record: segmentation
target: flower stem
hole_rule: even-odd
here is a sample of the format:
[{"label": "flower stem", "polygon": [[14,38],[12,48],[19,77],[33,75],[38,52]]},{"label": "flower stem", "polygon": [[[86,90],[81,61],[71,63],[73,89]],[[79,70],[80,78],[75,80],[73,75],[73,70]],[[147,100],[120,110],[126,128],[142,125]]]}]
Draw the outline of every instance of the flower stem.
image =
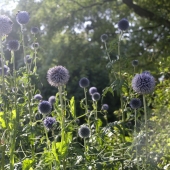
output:
[{"label": "flower stem", "polygon": [[137,166],[137,170],[141,170],[139,168],[139,161],[138,156],[138,152],[137,143],[138,145],[137,138],[137,112],[135,108],[134,112],[135,110],[135,122],[134,131],[134,135],[136,139],[136,145],[135,143],[136,147],[136,152]]},{"label": "flower stem", "polygon": [[147,163],[148,151],[147,147],[148,149],[148,126],[147,117],[146,104],[145,95],[143,95],[143,99],[144,109],[145,125],[145,138],[146,136],[145,143],[145,150],[146,148],[145,152],[146,156],[145,154],[146,161],[145,165],[146,167],[145,168],[147,169]]}]

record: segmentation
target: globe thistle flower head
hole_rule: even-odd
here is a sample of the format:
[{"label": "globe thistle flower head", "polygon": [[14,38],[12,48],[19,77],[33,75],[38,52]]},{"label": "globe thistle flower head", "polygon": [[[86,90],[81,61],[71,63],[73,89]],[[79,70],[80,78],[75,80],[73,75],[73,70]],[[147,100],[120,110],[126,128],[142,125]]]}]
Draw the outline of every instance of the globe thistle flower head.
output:
[{"label": "globe thistle flower head", "polygon": [[132,62],[132,66],[134,66],[134,67],[138,65],[138,60],[133,60]]},{"label": "globe thistle flower head", "polygon": [[29,13],[26,11],[18,11],[17,15],[16,16],[16,21],[19,23],[17,24],[23,25],[28,23],[30,18]]},{"label": "globe thistle flower head", "polygon": [[56,101],[56,96],[50,96],[48,100],[51,105],[53,105]]},{"label": "globe thistle flower head", "polygon": [[35,34],[39,33],[39,28],[37,27],[32,27],[31,29],[31,33],[34,34]]},{"label": "globe thistle flower head", "polygon": [[34,99],[39,101],[43,99],[41,98],[43,98],[41,94],[36,94],[35,96],[34,94]]},{"label": "globe thistle flower head", "polygon": [[[10,71],[10,68],[8,66],[4,65],[4,75],[8,75]],[[2,75],[2,68],[0,68],[0,75]]]},{"label": "globe thistle flower head", "polygon": [[45,127],[49,129],[53,129],[52,128],[54,125],[56,121],[56,119],[52,117],[46,117],[43,122]]},{"label": "globe thistle flower head", "polygon": [[142,104],[140,99],[136,98],[132,98],[134,99],[131,99],[130,103],[130,107],[133,109],[137,109],[141,107]]},{"label": "globe thistle flower head", "polygon": [[97,101],[100,100],[100,94],[97,92],[96,92],[92,94],[92,99],[93,101]]},{"label": "globe thistle flower head", "polygon": [[26,55],[24,58],[24,63],[26,64],[30,64],[32,61],[32,59],[30,55]]},{"label": "globe thistle flower head", "polygon": [[31,46],[32,49],[38,49],[39,47],[39,43],[33,43]]},{"label": "globe thistle flower head", "polygon": [[127,30],[129,27],[129,23],[127,19],[124,18],[122,19],[118,22],[118,28],[123,31]]},{"label": "globe thistle flower head", "polygon": [[109,108],[108,104],[103,104],[101,109],[104,110],[108,110]]},{"label": "globe thistle flower head", "polygon": [[82,88],[88,87],[90,83],[88,79],[85,77],[84,77],[80,79],[79,82],[79,86]]},{"label": "globe thistle flower head", "polygon": [[95,87],[91,87],[89,90],[89,94],[91,95],[96,92],[97,92],[97,88]]},{"label": "globe thistle flower head", "polygon": [[106,34],[102,34],[100,38],[102,42],[106,42],[108,38],[108,35]]},{"label": "globe thistle flower head", "polygon": [[43,114],[49,114],[50,113],[52,108],[51,104],[47,101],[43,101],[39,104],[38,108],[39,112]]},{"label": "globe thistle flower head", "polygon": [[9,41],[7,46],[8,50],[12,51],[16,51],[19,50],[20,46],[20,44],[18,40],[11,40]]},{"label": "globe thistle flower head", "polygon": [[42,119],[43,117],[43,115],[39,113],[38,112],[35,116],[35,120],[37,121]]},{"label": "globe thistle flower head", "polygon": [[55,86],[56,87],[64,85],[68,82],[69,78],[69,73],[67,69],[65,67],[61,66],[56,66],[54,67],[49,69],[47,73],[47,80],[51,86]]},{"label": "globe thistle flower head", "polygon": [[11,31],[12,29],[13,23],[10,18],[4,15],[0,15],[0,36],[8,35]]},{"label": "globe thistle flower head", "polygon": [[132,80],[132,87],[135,92],[139,94],[147,94],[151,93],[154,89],[155,85],[155,80],[153,76],[148,72],[146,72],[148,71],[144,72],[140,74],[136,74]]},{"label": "globe thistle flower head", "polygon": [[90,136],[90,131],[89,127],[88,127],[84,125],[82,126],[78,129],[78,135],[82,138],[86,138]]}]

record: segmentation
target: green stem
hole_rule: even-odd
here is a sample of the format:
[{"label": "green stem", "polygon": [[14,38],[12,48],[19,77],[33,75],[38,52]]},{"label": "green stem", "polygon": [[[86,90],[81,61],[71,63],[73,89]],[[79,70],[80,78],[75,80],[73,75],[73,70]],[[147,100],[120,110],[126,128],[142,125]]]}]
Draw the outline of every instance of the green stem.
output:
[{"label": "green stem", "polygon": [[[89,113],[88,112],[88,110],[87,99],[86,88],[84,88],[85,102],[85,114]],[[90,128],[90,118],[88,114],[88,122],[87,122]]]},{"label": "green stem", "polygon": [[145,167],[146,166],[145,168],[147,169],[147,163],[148,151],[147,147],[148,149],[148,126],[147,117],[146,104],[145,95],[143,95],[143,98],[144,110],[145,124],[145,138],[146,136],[145,145],[145,149],[146,149],[145,151],[146,157],[145,156],[146,159]]},{"label": "green stem", "polygon": [[135,122],[134,131],[134,135],[136,139],[136,145],[135,143],[136,147],[136,152],[137,166],[137,170],[141,170],[139,168],[139,163],[138,154],[137,143],[138,145],[137,136],[137,113],[135,108]]},{"label": "green stem", "polygon": [[106,52],[110,62],[112,62],[110,56],[108,52],[107,46],[105,41],[104,41]]}]

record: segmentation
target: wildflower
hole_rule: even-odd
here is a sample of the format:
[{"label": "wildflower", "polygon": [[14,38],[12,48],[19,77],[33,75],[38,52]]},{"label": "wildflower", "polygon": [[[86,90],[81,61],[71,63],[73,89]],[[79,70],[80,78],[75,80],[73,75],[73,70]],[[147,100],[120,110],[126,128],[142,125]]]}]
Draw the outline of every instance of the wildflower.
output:
[{"label": "wildflower", "polygon": [[43,115],[39,113],[38,112],[35,116],[35,120],[37,120],[37,121],[42,119],[43,117]]},{"label": "wildflower", "polygon": [[33,34],[37,34],[39,32],[39,28],[37,27],[32,27],[31,30],[32,35]]},{"label": "wildflower", "polygon": [[47,80],[51,86],[55,86],[55,87],[59,86],[64,85],[68,82],[69,78],[69,73],[67,69],[65,67],[61,66],[56,66],[54,67],[49,69],[47,73]]},{"label": "wildflower", "polygon": [[38,108],[39,112],[45,114],[46,114],[50,113],[52,108],[51,104],[47,101],[43,101],[39,104]]},{"label": "wildflower", "polygon": [[30,64],[32,61],[32,59],[30,55],[26,55],[24,58],[25,65],[26,64]]},{"label": "wildflower", "polygon": [[90,83],[88,79],[84,77],[82,78],[81,78],[79,82],[79,86],[82,88],[88,87]]},{"label": "wildflower", "polygon": [[20,46],[20,44],[18,40],[11,40],[9,41],[7,46],[8,50],[12,51],[16,51],[19,50]]},{"label": "wildflower", "polygon": [[104,110],[108,110],[109,108],[110,107],[106,104],[103,104],[101,109]]},{"label": "wildflower", "polygon": [[54,96],[50,96],[48,100],[51,105],[53,105],[56,101],[56,97]]},{"label": "wildflower", "polygon": [[127,19],[124,18],[122,19],[118,22],[118,28],[123,31],[127,30],[129,27],[129,23]]},{"label": "wildflower", "polygon": [[6,35],[10,33],[11,32],[13,23],[10,18],[4,15],[0,15],[0,36]]},{"label": "wildflower", "polygon": [[95,87],[91,87],[89,90],[89,94],[91,95],[96,92],[97,92],[97,88]]},{"label": "wildflower", "polygon": [[88,127],[84,125],[80,127],[78,131],[78,135],[82,138],[86,138],[90,136],[90,131],[89,127]]},{"label": "wildflower", "polygon": [[100,38],[102,42],[106,42],[107,38],[108,40],[108,35],[106,34],[102,34]]},{"label": "wildflower", "polygon": [[100,98],[100,94],[97,92],[96,92],[92,94],[92,100],[94,101],[98,101]]},{"label": "wildflower", "polygon": [[19,22],[17,23],[21,25],[26,24],[29,22],[29,17],[30,19],[29,14],[27,11],[18,11],[17,15],[16,16],[16,21]]},{"label": "wildflower", "polygon": [[132,66],[134,66],[134,67],[138,65],[138,60],[133,60],[132,62]]},{"label": "wildflower", "polygon": [[131,98],[130,105],[132,109],[136,109],[140,108],[142,104],[141,105],[141,100],[137,98],[133,98],[132,100]]},{"label": "wildflower", "polygon": [[38,49],[39,47],[39,43],[34,43],[31,45],[32,49]]},{"label": "wildflower", "polygon": [[151,93],[154,89],[155,85],[155,81],[154,77],[148,72],[146,71],[140,74],[136,74],[132,81],[132,87],[134,91],[140,94],[147,94]]},{"label": "wildflower", "polygon": [[[8,74],[10,70],[10,68],[8,66],[4,65],[4,75],[8,75]],[[0,68],[0,75],[2,75],[2,68]]]},{"label": "wildflower", "polygon": [[56,121],[55,118],[51,117],[46,117],[43,122],[46,128],[47,127],[49,129],[51,129]]},{"label": "wildflower", "polygon": [[41,98],[43,98],[41,94],[36,94],[34,97],[35,100],[39,100],[39,101],[43,99]]}]

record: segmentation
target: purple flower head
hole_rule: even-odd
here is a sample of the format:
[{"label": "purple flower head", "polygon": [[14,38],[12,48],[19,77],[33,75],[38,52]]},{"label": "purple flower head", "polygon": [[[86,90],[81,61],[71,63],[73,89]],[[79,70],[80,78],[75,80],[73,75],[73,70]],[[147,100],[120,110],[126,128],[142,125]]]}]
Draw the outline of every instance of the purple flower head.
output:
[{"label": "purple flower head", "polygon": [[[4,65],[4,75],[8,75],[9,71],[10,73],[10,68],[8,66]],[[2,75],[2,68],[0,66],[0,75]]]},{"label": "purple flower head", "polygon": [[140,74],[136,74],[132,80],[132,86],[133,90],[139,94],[147,94],[151,93],[154,89],[155,85],[155,81],[154,77],[148,72],[146,71]]},{"label": "purple flower head", "polygon": [[47,73],[47,80],[51,86],[55,86],[55,87],[64,85],[68,82],[69,78],[69,73],[67,69],[65,67],[61,66],[56,66],[54,67],[49,69]]},{"label": "purple flower head", "polygon": [[97,92],[97,88],[95,87],[91,87],[89,90],[89,94],[91,95],[96,92]]},{"label": "purple flower head", "polygon": [[132,100],[131,98],[130,105],[132,109],[136,109],[140,108],[142,104],[140,99],[136,98],[133,98]]},{"label": "purple flower head", "polygon": [[102,34],[100,38],[102,42],[106,42],[108,38],[108,35],[106,34]]},{"label": "purple flower head", "polygon": [[97,101],[100,100],[100,94],[97,92],[96,92],[92,94],[92,99],[93,101]]},{"label": "purple flower head", "polygon": [[56,96],[50,96],[48,100],[51,105],[53,105],[56,101]]},{"label": "purple flower head", "polygon": [[32,61],[32,59],[30,55],[26,55],[24,58],[25,65],[26,64],[30,64]]},{"label": "purple flower head", "polygon": [[109,108],[110,107],[106,104],[103,104],[101,109],[104,110],[108,110]]},{"label": "purple flower head", "polygon": [[30,17],[28,12],[26,11],[18,11],[17,15],[16,16],[16,21],[19,22],[17,23],[21,25],[26,24],[29,22]]},{"label": "purple flower head", "polygon": [[129,27],[129,23],[127,19],[124,18],[122,19],[118,22],[118,28],[123,31],[127,30]]},{"label": "purple flower head", "polygon": [[38,49],[39,47],[39,43],[35,42],[37,43],[33,43],[31,46],[32,49]]},{"label": "purple flower head", "polygon": [[41,98],[43,98],[41,94],[36,94],[35,96],[34,94],[34,99],[36,100],[40,100],[39,101],[43,99]]},{"label": "purple flower head", "polygon": [[19,50],[20,46],[20,44],[18,40],[10,40],[7,45],[8,50],[12,51],[16,51]]},{"label": "purple flower head", "polygon": [[49,114],[50,113],[52,108],[51,104],[47,101],[43,101],[39,104],[38,108],[39,112],[43,114]]},{"label": "purple flower head", "polygon": [[46,117],[43,122],[46,128],[51,129],[55,123],[56,121],[56,119],[52,117]]},{"label": "purple flower head", "polygon": [[90,131],[89,127],[88,127],[84,125],[82,126],[78,129],[78,135],[82,138],[86,138],[90,136]]},{"label": "purple flower head", "polygon": [[0,36],[6,35],[10,33],[12,29],[13,23],[10,18],[4,15],[0,15]]},{"label": "purple flower head", "polygon": [[32,27],[31,29],[31,33],[34,34],[35,34],[39,33],[39,28],[37,27]]},{"label": "purple flower head", "polygon": [[88,79],[84,77],[82,78],[81,78],[79,82],[79,86],[82,88],[88,87],[90,83]]},{"label": "purple flower head", "polygon": [[138,60],[133,60],[132,62],[132,66],[134,66],[134,67],[138,65]]}]

